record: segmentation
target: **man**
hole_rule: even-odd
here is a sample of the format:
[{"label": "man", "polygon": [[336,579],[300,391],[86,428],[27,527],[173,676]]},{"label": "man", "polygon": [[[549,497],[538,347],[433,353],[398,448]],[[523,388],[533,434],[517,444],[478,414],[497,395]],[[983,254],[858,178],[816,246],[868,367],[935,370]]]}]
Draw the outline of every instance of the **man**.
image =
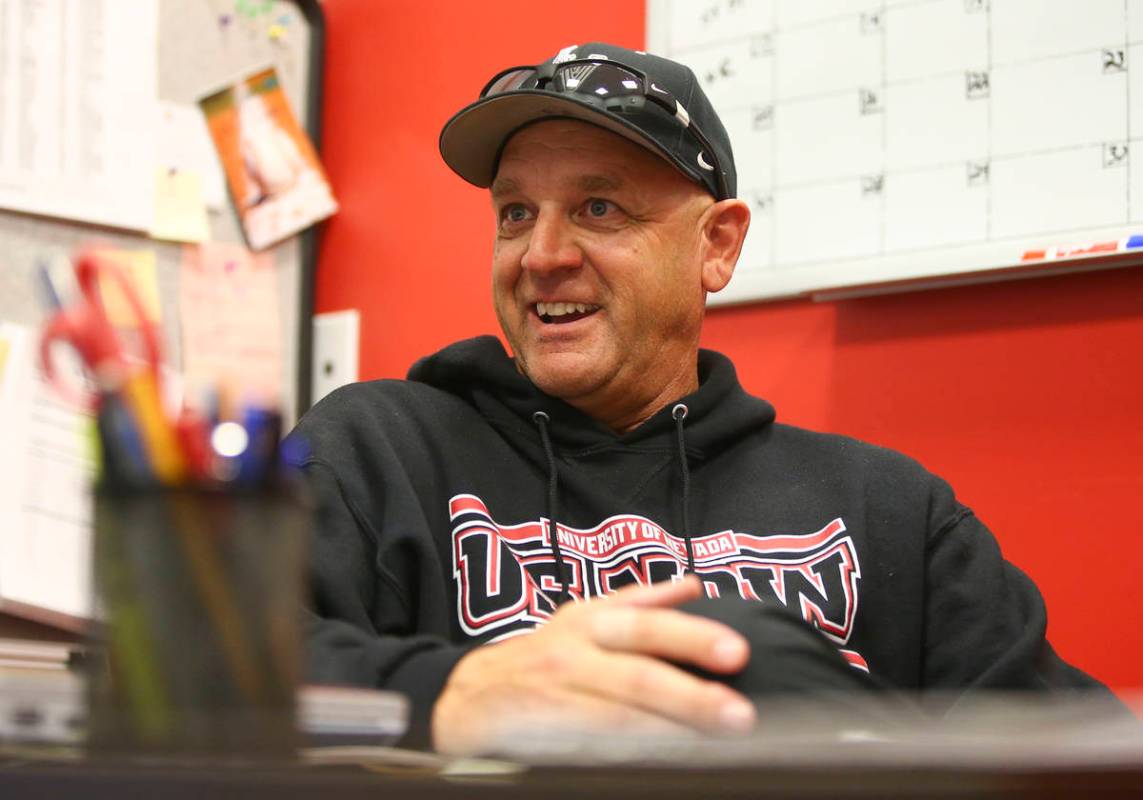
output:
[{"label": "man", "polygon": [[406,382],[382,381],[348,387],[323,401],[298,426],[313,452],[306,464],[319,500],[309,640],[313,679],[374,685],[407,693],[414,703],[411,741],[454,753],[480,750],[509,713],[552,726],[594,724],[606,730],[742,732],[756,724],[756,692],[883,687],[954,690],[1097,685],[1059,660],[1044,640],[1046,617],[1040,594],[1025,576],[1002,559],[994,539],[944,483],[904,456],[858,442],[777,425],[771,405],[742,391],[729,360],[698,348],[705,297],[729,282],[750,220],[747,205],[736,198],[734,161],[727,134],[689,68],[651,55],[596,43],[566,49],[536,68],[507,70],[446,124],[439,143],[446,162],[466,180],[490,189],[496,229],[492,272],[494,305],[513,359],[492,336],[459,343],[414,365]]}]

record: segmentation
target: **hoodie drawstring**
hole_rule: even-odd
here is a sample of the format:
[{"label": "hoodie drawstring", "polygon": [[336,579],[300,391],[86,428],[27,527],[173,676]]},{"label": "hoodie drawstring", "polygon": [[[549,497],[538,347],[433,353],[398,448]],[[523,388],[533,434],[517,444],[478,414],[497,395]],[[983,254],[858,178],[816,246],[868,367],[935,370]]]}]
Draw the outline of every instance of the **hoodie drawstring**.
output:
[{"label": "hoodie drawstring", "polygon": [[[561,588],[559,603],[567,602],[570,598],[570,589],[566,566],[559,541],[557,515],[558,479],[557,466],[548,428],[550,421],[549,415],[542,411],[535,411],[531,417],[538,429],[548,468],[547,514],[549,521],[550,546],[555,559]],[[685,444],[684,422],[689,410],[685,404],[679,403],[672,408],[671,415],[675,422],[678,462],[682,485],[682,535],[685,544],[687,557],[687,573],[695,574],[695,564],[689,517],[690,476]]]},{"label": "hoodie drawstring", "polygon": [[535,411],[532,416],[533,422],[538,428],[548,467],[549,478],[548,483],[547,509],[549,524],[550,545],[555,558],[561,589],[559,604],[566,602],[570,599],[569,581],[558,537],[557,506],[558,479],[556,462],[548,431],[549,415],[542,411]]},{"label": "hoodie drawstring", "polygon": [[676,424],[678,459],[682,483],[682,535],[685,543],[687,556],[687,570],[689,574],[695,574],[695,567],[689,515],[689,487],[690,483],[689,470],[685,446],[684,423],[689,410],[685,404],[679,403],[672,408],[671,414]]}]

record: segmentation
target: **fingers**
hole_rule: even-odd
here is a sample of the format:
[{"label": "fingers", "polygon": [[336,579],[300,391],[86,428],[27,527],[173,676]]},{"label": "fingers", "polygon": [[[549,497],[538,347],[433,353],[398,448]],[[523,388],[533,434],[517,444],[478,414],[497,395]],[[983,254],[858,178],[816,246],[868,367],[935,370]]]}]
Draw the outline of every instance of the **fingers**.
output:
[{"label": "fingers", "polygon": [[514,703],[498,717],[498,733],[512,736],[524,731],[535,736],[539,726],[546,724],[558,730],[561,734],[576,733],[595,733],[611,735],[652,736],[677,738],[696,736],[693,726],[674,721],[656,713],[600,695],[571,691],[557,691],[544,698],[542,707],[533,708],[527,703]]},{"label": "fingers", "polygon": [[743,733],[751,730],[757,720],[754,705],[739,693],[722,684],[697,677],[663,661],[634,654],[595,651],[573,675],[567,676],[570,687],[586,694],[594,694],[617,704],[634,708],[703,731],[714,733]]},{"label": "fingers", "polygon": [[614,604],[644,607],[666,607],[675,606],[701,597],[703,592],[701,583],[696,576],[688,575],[677,581],[665,581],[646,586],[636,585],[626,587],[613,594],[603,598]]},{"label": "fingers", "polygon": [[670,662],[726,674],[741,670],[749,659],[749,646],[742,636],[721,622],[679,611],[674,606],[701,596],[701,584],[691,576],[680,582],[628,587],[608,597],[562,606],[546,625],[531,634],[478,648],[458,661],[435,705],[431,724],[435,746],[444,751],[459,752],[478,747],[508,714],[529,715],[536,725],[564,725],[565,717],[583,720],[582,726],[614,732],[658,731],[668,734],[679,727],[718,733],[749,732],[757,714],[749,700],[720,682],[703,679]]},{"label": "fingers", "polygon": [[[433,709],[431,728],[434,747],[440,752],[459,755],[486,751],[502,736],[512,737],[521,731],[604,732],[610,734],[679,736],[699,726],[687,715],[671,678],[652,671],[646,683],[638,680],[642,666],[669,667],[643,656],[619,656],[596,648],[587,640],[566,633],[553,642],[538,634],[478,648],[459,660]],[[647,690],[672,696],[668,702],[632,702],[628,697]],[[717,703],[722,698],[706,696],[690,687],[689,703],[701,707]],[[613,684],[602,679],[613,674],[617,677]]]},{"label": "fingers", "polygon": [[634,652],[692,665],[717,673],[730,674],[743,670],[749,659],[749,645],[743,636],[723,623],[672,609],[617,607],[600,606],[592,609],[588,621],[588,629],[593,642],[607,650]]}]

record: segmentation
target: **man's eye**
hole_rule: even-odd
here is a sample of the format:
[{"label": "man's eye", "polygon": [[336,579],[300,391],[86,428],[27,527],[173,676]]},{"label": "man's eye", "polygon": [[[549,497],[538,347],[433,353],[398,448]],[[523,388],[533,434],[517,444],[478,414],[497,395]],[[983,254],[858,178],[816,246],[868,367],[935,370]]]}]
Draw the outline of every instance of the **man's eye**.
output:
[{"label": "man's eye", "polygon": [[507,223],[518,223],[526,221],[529,216],[527,209],[521,205],[511,205],[504,208],[501,213],[502,220]]},{"label": "man's eye", "polygon": [[587,202],[586,208],[588,215],[594,217],[603,217],[608,215],[614,208],[614,204],[609,201],[601,199],[592,199]]}]

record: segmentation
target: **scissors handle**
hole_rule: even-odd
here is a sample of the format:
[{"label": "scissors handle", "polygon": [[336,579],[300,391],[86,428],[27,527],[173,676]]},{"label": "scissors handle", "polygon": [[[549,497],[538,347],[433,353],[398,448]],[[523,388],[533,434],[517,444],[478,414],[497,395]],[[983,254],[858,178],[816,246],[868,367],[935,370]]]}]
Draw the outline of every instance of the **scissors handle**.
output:
[{"label": "scissors handle", "polygon": [[101,259],[91,252],[80,255],[75,267],[77,283],[84,300],[72,306],[60,308],[45,327],[41,340],[40,357],[45,378],[70,401],[93,407],[98,404],[95,396],[83,396],[59,379],[52,355],[53,345],[62,341],[77,351],[100,391],[115,391],[140,367],[130,363],[120,336],[108,317],[102,299],[99,280],[101,275],[108,276],[118,285],[133,316],[137,319],[142,343],[142,356],[146,369],[158,383],[162,354],[159,336],[155,326],[148,318],[141,299],[123,271],[113,261]]},{"label": "scissors handle", "polygon": [[[76,265],[77,282],[86,300],[86,305],[98,316],[99,335],[118,342],[119,337],[109,319],[103,304],[99,281],[101,274],[109,277],[118,285],[142,336],[143,354],[145,362],[152,371],[157,372],[162,361],[162,350],[157,327],[151,320],[135,287],[120,266],[112,260],[99,258],[95,253],[87,252],[80,255]],[[124,355],[123,347],[117,346],[120,357]]]},{"label": "scissors handle", "polygon": [[96,356],[92,352],[84,352],[84,337],[79,333],[84,326],[76,321],[76,310],[60,310],[48,323],[42,334],[40,342],[40,357],[42,370],[46,379],[68,404],[94,408],[97,404],[97,394],[77,392],[68,382],[61,381],[56,370],[53,355],[53,347],[56,342],[63,342],[76,349],[86,365],[92,363],[90,359]]}]

